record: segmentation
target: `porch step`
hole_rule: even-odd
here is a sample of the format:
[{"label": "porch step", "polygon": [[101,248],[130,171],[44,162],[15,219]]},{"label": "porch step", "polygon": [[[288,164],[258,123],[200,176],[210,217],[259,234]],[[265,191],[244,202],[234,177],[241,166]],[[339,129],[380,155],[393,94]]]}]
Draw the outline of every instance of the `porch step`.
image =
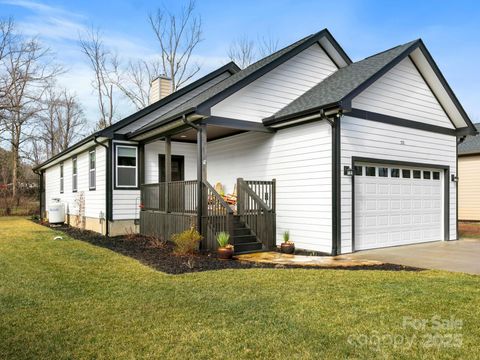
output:
[{"label": "porch step", "polygon": [[233,242],[235,245],[240,244],[255,242],[257,241],[256,237],[250,233],[251,232],[247,229],[248,230],[248,234],[244,235],[237,235],[233,236]]},{"label": "porch step", "polygon": [[234,237],[239,236],[246,235],[250,235],[251,233],[250,229],[249,229],[245,227],[238,227],[234,228]]},{"label": "porch step", "polygon": [[252,242],[235,244],[234,249],[235,254],[243,253],[245,252],[258,251],[262,250],[262,244],[258,242],[254,241],[256,242]]}]

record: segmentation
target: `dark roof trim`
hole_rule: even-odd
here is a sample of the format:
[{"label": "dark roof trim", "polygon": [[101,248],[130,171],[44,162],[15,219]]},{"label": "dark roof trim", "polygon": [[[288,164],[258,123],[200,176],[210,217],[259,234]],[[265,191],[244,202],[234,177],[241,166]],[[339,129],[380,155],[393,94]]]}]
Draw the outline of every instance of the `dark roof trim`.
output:
[{"label": "dark roof trim", "polygon": [[270,133],[275,132],[274,130],[265,126],[261,123],[230,118],[213,116],[200,121],[201,124],[215,125],[217,126],[235,129],[247,131],[251,131],[264,132]]},{"label": "dark roof trim", "polygon": [[405,119],[400,118],[354,108],[349,112],[344,115],[348,116],[368,120],[382,123],[387,124],[401,126],[421,130],[442,134],[456,136],[462,136],[471,130],[467,127],[452,129],[443,127]]},{"label": "dark roof trim", "polygon": [[317,114],[319,114],[321,110],[333,109],[337,108],[343,111],[351,111],[351,102],[345,101],[337,102],[301,111],[294,114],[285,115],[280,117],[276,117],[273,115],[269,117],[262,120],[265,126],[270,126],[278,124],[285,122],[296,120],[301,118]]},{"label": "dark roof trim", "polygon": [[464,120],[468,125],[468,127],[472,129],[471,135],[474,135],[478,133],[475,127],[456,96],[438,67],[433,58],[426,47],[421,39],[419,41],[419,47],[425,57],[435,73],[443,87],[444,87],[447,93],[459,111]]},{"label": "dark roof trim", "polygon": [[57,154],[49,159],[38,165],[33,168],[33,171],[37,171],[39,169],[52,162],[53,162],[58,159],[70,152],[90,142],[90,141],[94,141],[96,138],[100,137],[99,132],[97,132],[93,134],[89,136],[88,136],[65,150]]},{"label": "dark roof trim", "polygon": [[142,117],[158,109],[168,103],[182,96],[213,79],[227,71],[233,74],[241,70],[236,64],[232,61],[212,72],[184,87],[179,89],[168,96],[146,107],[108,127],[102,130],[102,135],[109,137],[111,137],[115,131],[120,129],[128,125]]},{"label": "dark roof trim", "polygon": [[197,114],[210,115],[210,108],[216,104],[244,87],[260,77],[264,75],[314,44],[319,42],[321,38],[325,37],[329,40],[348,65],[352,63],[351,59],[346,54],[327,29],[324,29],[313,35],[305,41],[290,50],[276,59],[265,65],[244,78],[205,101],[197,106]]}]

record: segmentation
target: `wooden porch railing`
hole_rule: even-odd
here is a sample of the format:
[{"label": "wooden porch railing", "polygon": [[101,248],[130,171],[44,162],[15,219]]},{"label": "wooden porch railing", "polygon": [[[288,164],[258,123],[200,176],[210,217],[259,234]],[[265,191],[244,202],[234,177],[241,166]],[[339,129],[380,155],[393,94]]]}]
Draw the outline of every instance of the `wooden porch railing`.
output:
[{"label": "wooden porch railing", "polygon": [[202,218],[203,222],[204,235],[206,238],[206,245],[208,249],[216,249],[218,246],[216,239],[217,234],[220,232],[226,232],[230,234],[231,238],[233,238],[234,228],[234,223],[233,219],[234,213],[232,209],[209,183],[205,181],[203,182],[204,190],[204,209]]},{"label": "wooden porch railing", "polygon": [[[141,185],[141,200],[144,210],[153,210],[165,212],[195,214],[197,211],[197,183],[196,179],[191,181],[178,181],[166,183],[147,184]],[[166,201],[167,195],[168,193],[168,201]]]},{"label": "wooden porch railing", "polygon": [[276,184],[275,179],[271,181],[247,181],[240,178],[237,181],[237,212],[241,219],[250,229],[267,250],[275,247],[276,229],[276,205],[275,200]]}]

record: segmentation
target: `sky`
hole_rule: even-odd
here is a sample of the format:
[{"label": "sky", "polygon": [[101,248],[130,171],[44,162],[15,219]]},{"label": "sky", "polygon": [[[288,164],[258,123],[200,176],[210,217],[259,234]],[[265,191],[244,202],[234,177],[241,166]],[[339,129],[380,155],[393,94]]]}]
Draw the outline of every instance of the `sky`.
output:
[{"label": "sky", "polygon": [[[197,12],[201,16],[203,25],[203,39],[195,53],[195,59],[202,67],[199,77],[229,61],[226,54],[233,39],[245,36],[255,39],[262,36],[278,39],[280,47],[286,46],[312,33],[327,27],[354,62],[373,54],[421,37],[473,122],[480,122],[480,73],[479,69],[480,45],[480,1],[416,0],[389,1],[317,0],[265,0],[219,1],[197,0]],[[116,1],[88,0],[76,1],[0,0],[0,17],[12,16],[21,30],[29,35],[36,36],[56,54],[56,60],[68,70],[60,79],[60,84],[77,94],[91,123],[95,123],[97,118],[96,99],[91,87],[92,74],[78,44],[79,34],[92,27],[101,29],[106,45],[116,51],[124,59],[144,58],[158,53],[158,48],[147,20],[148,14],[154,12],[160,4],[172,9],[179,6],[179,1]],[[119,113],[126,117],[134,110],[125,99]]]}]

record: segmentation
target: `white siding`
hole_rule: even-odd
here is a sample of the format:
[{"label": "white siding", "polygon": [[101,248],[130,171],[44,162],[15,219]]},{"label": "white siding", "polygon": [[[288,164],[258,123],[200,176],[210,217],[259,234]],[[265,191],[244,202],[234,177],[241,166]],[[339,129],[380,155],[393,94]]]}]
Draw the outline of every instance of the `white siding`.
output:
[{"label": "white siding", "polygon": [[71,158],[64,161],[64,191],[62,195],[60,192],[60,165],[58,164],[46,169],[45,174],[45,190],[46,208],[48,211],[48,204],[55,198],[60,198],[65,204],[67,213],[74,215],[78,214],[77,200],[82,192],[85,197],[85,217],[100,218],[101,212],[105,218],[105,200],[106,188],[105,173],[106,165],[105,149],[100,146],[96,146],[96,190],[89,190],[89,159],[88,150],[77,155],[77,170],[78,192],[72,192],[72,162]]},{"label": "white siding", "polygon": [[117,131],[118,133],[125,134],[129,132],[132,132],[145,126],[154,121],[164,114],[197,95],[230,76],[230,73],[226,72],[221,74],[215,78],[191,91],[180,97],[172,101],[158,109],[144,116],[138,120],[132,123]]},{"label": "white siding", "polygon": [[[164,141],[157,141],[147,144],[145,147],[145,183],[156,183],[159,181],[158,174],[158,154],[165,154],[165,145]],[[196,144],[175,142],[172,141],[171,150],[172,155],[183,155],[185,158],[185,180],[194,180],[197,178],[196,169],[196,159],[197,153],[196,148]]]},{"label": "white siding", "polygon": [[[391,160],[450,166],[450,172],[456,175],[456,137],[419,130],[353,118],[345,116],[341,121],[341,170],[345,166],[351,166],[353,156],[387,160]],[[344,176],[342,171],[341,186],[341,223],[342,253],[352,252],[352,190],[352,177]],[[450,240],[456,239],[456,184],[448,179],[450,186]]]},{"label": "white siding", "polygon": [[338,69],[319,45],[315,44],[253,82],[212,107],[212,115],[259,122],[264,118],[273,114],[294,100]]},{"label": "white siding", "polygon": [[331,150],[331,127],[325,122],[316,122],[279,131],[275,134],[255,133],[251,132],[211,142],[207,145],[208,168],[208,180],[213,185],[218,182],[224,185],[227,193],[232,192],[237,178],[241,177],[247,180],[270,180],[275,178],[277,182],[277,243],[281,242],[281,236],[284,230],[290,230],[292,239],[298,248],[327,252],[331,251]]},{"label": "white siding", "polygon": [[392,69],[375,82],[353,100],[352,105],[355,108],[419,122],[423,122],[428,124],[450,128],[454,127],[439,103],[411,60],[407,57]]}]

